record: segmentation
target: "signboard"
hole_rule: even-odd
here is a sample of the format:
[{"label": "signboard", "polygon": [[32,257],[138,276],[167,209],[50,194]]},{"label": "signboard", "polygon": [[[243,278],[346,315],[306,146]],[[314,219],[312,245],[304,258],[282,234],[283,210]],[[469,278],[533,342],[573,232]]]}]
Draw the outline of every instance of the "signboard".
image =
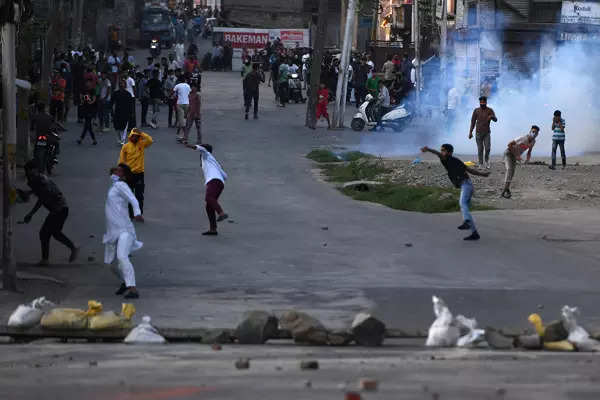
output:
[{"label": "signboard", "polygon": [[240,71],[242,66],[242,54],[246,51],[251,55],[256,51],[265,48],[268,42],[274,42],[278,37],[285,48],[307,47],[310,46],[308,29],[263,29],[241,28],[216,27],[213,29],[215,41],[231,42],[233,49],[232,69],[235,71]]},{"label": "signboard", "polygon": [[563,41],[600,41],[600,33],[592,32],[560,32],[558,40]]},{"label": "signboard", "polygon": [[561,19],[561,23],[580,24],[587,24],[600,25],[600,3],[596,3],[581,1],[563,1],[562,4]]}]

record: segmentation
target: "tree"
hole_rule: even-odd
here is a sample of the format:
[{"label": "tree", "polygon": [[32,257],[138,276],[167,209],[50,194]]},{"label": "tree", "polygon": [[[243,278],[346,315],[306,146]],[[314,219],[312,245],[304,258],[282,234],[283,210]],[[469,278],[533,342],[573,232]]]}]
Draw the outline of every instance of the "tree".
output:
[{"label": "tree", "polygon": [[321,74],[321,69],[326,31],[326,25],[328,6],[328,0],[319,0],[317,28],[313,48],[313,52],[310,58],[310,92],[308,97],[306,119],[305,125],[314,130],[316,126],[316,117],[317,95]]}]

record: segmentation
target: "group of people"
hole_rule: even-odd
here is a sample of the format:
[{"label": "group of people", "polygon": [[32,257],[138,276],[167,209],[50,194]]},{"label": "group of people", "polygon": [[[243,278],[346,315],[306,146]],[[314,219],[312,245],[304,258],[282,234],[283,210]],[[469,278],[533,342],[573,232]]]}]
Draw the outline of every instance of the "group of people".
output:
[{"label": "group of people", "polygon": [[[429,152],[438,156],[442,164],[446,169],[450,180],[456,188],[461,190],[459,203],[463,218],[463,222],[457,229],[462,230],[471,230],[471,234],[463,239],[469,241],[481,239],[470,211],[470,204],[474,189],[469,174],[485,177],[489,176],[489,171],[482,171],[482,169],[491,169],[490,156],[491,131],[489,123],[498,121],[494,111],[487,104],[487,97],[481,96],[479,100],[481,105],[473,111],[471,125],[468,138],[473,138],[473,132],[475,128],[478,153],[479,169],[471,168],[453,155],[454,149],[451,144],[443,144],[438,152],[426,146],[421,149],[422,152]],[[541,128],[536,125],[532,125],[528,133],[511,140],[503,153],[506,172],[501,196],[507,199],[513,197],[510,188],[516,169],[517,163],[522,161],[523,153],[527,153],[524,162],[528,163]],[[565,129],[566,123],[560,110],[555,110],[551,124],[552,137],[551,170],[556,170],[556,156],[557,148],[561,149],[562,169],[566,169],[565,138]]]},{"label": "group of people", "polygon": [[[127,132],[138,125],[136,115],[136,101],[141,105],[141,122],[139,126],[157,128],[160,105],[165,103],[169,110],[167,126],[178,128],[177,137],[186,140],[191,127],[195,122],[199,143],[201,139],[200,106],[200,89],[201,69],[193,52],[182,62],[176,61],[174,53],[157,61],[152,57],[147,57],[147,66],[136,65],[134,58],[124,51],[121,58],[114,52],[107,57],[101,52],[96,52],[87,57],[71,52],[58,55],[51,83],[50,115],[57,121],[62,123],[66,122],[71,100],[77,109],[77,121],[83,124],[83,130],[78,141],[80,145],[89,133],[93,145],[97,144],[94,127],[104,132],[110,130],[111,120],[120,146],[126,143]],[[151,121],[148,120],[148,113],[151,107]]]}]

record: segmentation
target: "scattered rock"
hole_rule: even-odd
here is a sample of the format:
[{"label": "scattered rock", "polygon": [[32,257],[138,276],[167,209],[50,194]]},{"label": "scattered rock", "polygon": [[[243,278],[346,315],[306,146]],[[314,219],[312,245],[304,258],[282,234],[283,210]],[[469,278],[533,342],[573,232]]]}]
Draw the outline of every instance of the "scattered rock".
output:
[{"label": "scattered rock", "polygon": [[333,332],[328,332],[327,337],[327,341],[329,345],[336,346],[345,346],[351,343],[354,339],[352,333],[347,331],[331,331]]},{"label": "scattered rock", "polygon": [[411,243],[405,243],[405,247],[413,247],[413,244]]},{"label": "scattered rock", "polygon": [[445,192],[439,196],[439,200],[442,201],[449,200],[453,198],[453,195],[451,193]]},{"label": "scattered rock", "polygon": [[312,382],[309,380],[308,380],[304,382],[304,387],[308,388],[312,388]]},{"label": "scattered rock", "polygon": [[361,396],[359,393],[353,392],[347,392],[345,395],[345,400],[361,400]]},{"label": "scattered rock", "polygon": [[383,184],[381,183],[383,182],[371,181],[353,181],[349,182],[346,182],[341,186],[345,189],[349,188],[349,189],[357,191],[365,192],[370,190],[370,186],[379,185]]},{"label": "scattered rock", "polygon": [[282,329],[290,331],[295,342],[298,343],[304,343],[316,345],[326,345],[328,342],[328,332],[321,322],[305,313],[294,311],[288,311],[282,315],[279,322]]},{"label": "scattered rock", "polygon": [[323,247],[327,247],[327,243],[323,243]]},{"label": "scattered rock", "polygon": [[383,343],[386,329],[385,324],[370,315],[366,313],[358,313],[356,316],[352,324],[352,333],[357,344],[364,346],[379,346]]},{"label": "scattered rock", "polygon": [[235,223],[235,221],[230,219],[229,218],[228,223],[233,224]]},{"label": "scattered rock", "polygon": [[94,234],[90,234],[89,237],[90,238],[95,238],[95,235]]},{"label": "scattered rock", "polygon": [[206,331],[205,335],[202,338],[203,343],[209,344],[227,344],[232,342],[232,331],[227,329],[211,329]]},{"label": "scattered rock", "polygon": [[498,388],[496,391],[496,395],[500,397],[504,397],[505,396],[507,391],[505,390],[507,389],[502,388]]},{"label": "scattered rock", "polygon": [[96,361],[89,361],[89,366],[93,367],[98,366],[98,362]]},{"label": "scattered rock", "polygon": [[252,311],[247,316],[244,321],[239,324],[235,331],[234,335],[238,340],[240,344],[264,344],[267,340],[276,336],[278,329],[278,321],[276,317],[269,313],[264,311]]},{"label": "scattered rock", "polygon": [[327,231],[329,228],[326,226],[321,227],[322,230]]},{"label": "scattered rock", "polygon": [[319,369],[319,365],[318,361],[311,360],[309,361],[301,361],[300,366],[301,369],[304,370],[315,370]]},{"label": "scattered rock", "polygon": [[561,341],[567,339],[569,334],[567,330],[563,325],[562,321],[553,321],[546,325],[544,336],[543,338],[544,342],[556,342]]},{"label": "scattered rock", "polygon": [[530,350],[537,350],[542,348],[542,344],[540,336],[537,334],[530,335],[522,335],[518,337],[516,342],[518,347],[524,348]]},{"label": "scattered rock", "polygon": [[88,262],[93,262],[95,261],[95,257],[91,256],[90,256],[87,258]]},{"label": "scattered rock", "polygon": [[361,378],[359,381],[359,387],[361,390],[368,391],[376,391],[378,388],[378,384],[377,380],[369,378]]},{"label": "scattered rock", "polygon": [[247,358],[239,358],[235,363],[235,367],[238,369],[249,369],[250,367],[250,360]]},{"label": "scattered rock", "polygon": [[512,349],[514,346],[514,340],[501,334],[494,329],[489,327],[485,329],[485,339],[490,347],[494,349],[503,350]]},{"label": "scattered rock", "polygon": [[211,346],[212,350],[217,351],[218,351],[222,350],[222,346],[221,345],[217,343],[213,343]]},{"label": "scattered rock", "polygon": [[278,371],[281,371],[283,368],[280,366],[276,366],[276,368],[274,368]]}]

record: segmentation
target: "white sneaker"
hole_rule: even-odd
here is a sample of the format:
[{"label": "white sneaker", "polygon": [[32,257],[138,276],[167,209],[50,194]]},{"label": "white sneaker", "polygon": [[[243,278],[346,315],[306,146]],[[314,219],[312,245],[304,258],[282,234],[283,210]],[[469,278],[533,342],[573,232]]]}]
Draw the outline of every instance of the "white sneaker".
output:
[{"label": "white sneaker", "polygon": [[486,169],[491,169],[491,163],[489,162],[487,162],[485,166]]}]

